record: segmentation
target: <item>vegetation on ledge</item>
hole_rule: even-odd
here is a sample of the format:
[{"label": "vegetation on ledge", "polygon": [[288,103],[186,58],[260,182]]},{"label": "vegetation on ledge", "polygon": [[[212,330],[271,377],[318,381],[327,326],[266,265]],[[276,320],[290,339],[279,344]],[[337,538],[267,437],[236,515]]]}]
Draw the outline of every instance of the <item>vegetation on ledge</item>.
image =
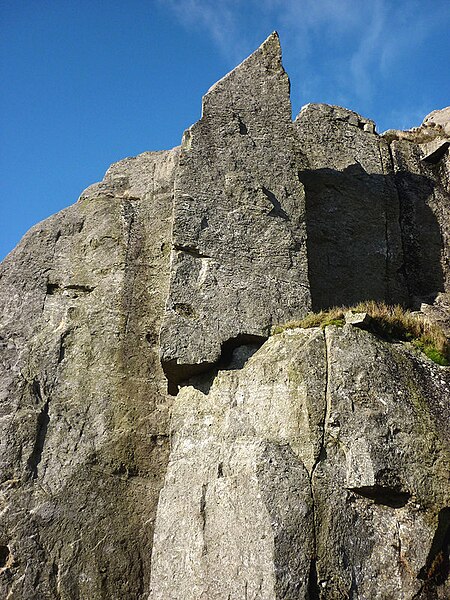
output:
[{"label": "vegetation on ledge", "polygon": [[379,336],[390,341],[398,340],[410,342],[434,362],[442,366],[448,366],[450,362],[450,342],[440,327],[430,322],[421,315],[404,309],[399,305],[392,306],[381,302],[371,301],[366,301],[351,307],[334,307],[328,310],[309,314],[302,320],[289,322],[285,324],[274,326],[271,333],[276,334],[288,329],[295,328],[325,327],[329,325],[343,326],[345,322],[345,314],[350,311],[354,313],[367,313],[371,318],[369,323],[365,328]]}]

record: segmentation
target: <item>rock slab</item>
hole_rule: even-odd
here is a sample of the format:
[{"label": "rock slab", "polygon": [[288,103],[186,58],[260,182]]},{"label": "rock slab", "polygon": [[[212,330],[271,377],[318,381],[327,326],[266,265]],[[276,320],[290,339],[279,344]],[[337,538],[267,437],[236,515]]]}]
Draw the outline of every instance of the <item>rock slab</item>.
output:
[{"label": "rock slab", "polygon": [[198,598],[243,600],[351,599],[442,599],[449,598],[448,564],[450,513],[450,451],[448,443],[450,372],[411,352],[403,345],[384,342],[365,330],[350,326],[289,330],[268,340],[239,370],[220,371],[207,394],[193,387],[184,387],[175,400],[172,415],[172,446],[167,473],[158,505],[152,559],[151,600],[193,600]]},{"label": "rock slab", "polygon": [[303,316],[311,308],[307,271],[304,191],[297,174],[302,158],[292,122],[288,78],[282,66],[278,36],[274,33],[244,62],[212,87],[204,98],[202,119],[184,133],[175,185],[171,283],[161,335],[162,362],[169,377],[177,381],[198,369],[213,364],[220,358],[223,344],[236,339],[242,343],[251,338],[267,336],[273,323]]},{"label": "rock slab", "polygon": [[0,597],[12,600],[83,599],[138,599],[149,584],[153,521],[168,458],[168,425],[169,401],[166,381],[159,362],[158,334],[168,288],[173,179],[178,151],[145,154],[112,165],[102,182],[87,189],[76,204],[34,227],[0,266],[0,513]]}]

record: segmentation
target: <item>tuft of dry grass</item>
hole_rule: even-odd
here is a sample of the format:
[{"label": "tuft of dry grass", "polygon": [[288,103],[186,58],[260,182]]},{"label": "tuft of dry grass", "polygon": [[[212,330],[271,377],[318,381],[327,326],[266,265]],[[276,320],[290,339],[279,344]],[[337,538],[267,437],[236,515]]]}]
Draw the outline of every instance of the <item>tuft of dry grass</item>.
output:
[{"label": "tuft of dry grass", "polygon": [[325,327],[328,325],[334,325],[341,326],[345,324],[344,314],[347,309],[343,307],[334,307],[326,311],[321,311],[317,313],[310,313],[299,321],[291,321],[284,324],[272,327],[271,333],[274,334],[280,333],[287,329],[300,328]]},{"label": "tuft of dry grass", "polygon": [[449,341],[440,327],[417,314],[405,309],[399,305],[388,305],[382,302],[372,301],[365,301],[351,307],[334,307],[328,310],[308,314],[304,319],[272,327],[272,334],[280,333],[286,329],[297,328],[325,327],[329,325],[341,326],[345,324],[345,313],[349,311],[356,312],[366,312],[372,319],[368,329],[379,336],[389,340],[395,340],[410,341],[436,363],[445,366],[450,365],[450,346]]}]

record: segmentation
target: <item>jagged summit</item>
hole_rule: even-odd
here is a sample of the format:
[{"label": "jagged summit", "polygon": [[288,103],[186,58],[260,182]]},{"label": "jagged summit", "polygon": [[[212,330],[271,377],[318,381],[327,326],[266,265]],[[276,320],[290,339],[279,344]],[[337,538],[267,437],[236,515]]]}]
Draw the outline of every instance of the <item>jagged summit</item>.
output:
[{"label": "jagged summit", "polygon": [[282,64],[282,51],[278,32],[274,31],[254,52],[231,71],[225,75],[210,87],[203,100],[212,92],[221,87],[228,78],[233,78],[236,72],[242,69],[255,68],[255,64],[261,69],[265,69],[268,71],[278,72],[279,71],[284,72]]},{"label": "jagged summit", "polygon": [[[276,600],[389,599],[444,600],[449,597],[449,485],[450,368],[434,364],[415,344],[366,330],[361,316],[324,327],[300,328],[298,320],[309,312],[373,299],[416,309],[416,319],[450,328],[450,215],[448,109],[431,113],[417,130],[377,135],[373,122],[343,107],[307,104],[292,123],[288,78],[282,66],[278,35],[272,34],[254,54],[216,84],[205,96],[202,118],[185,133],[181,146],[170,151],[144,153],[112,165],[101,182],[88,188],[74,205],[32,228],[0,268],[0,596],[12,600]],[[271,327],[292,320],[297,324],[271,337]]]},{"label": "jagged summit", "polygon": [[303,189],[296,170],[303,161],[292,121],[288,78],[282,66],[278,34],[272,34],[252,55],[226,76],[205,96],[203,116],[185,135],[175,181],[172,271],[170,288],[161,335],[162,360],[167,372],[176,380],[186,378],[190,372],[210,366],[219,360],[223,345],[248,339],[267,337],[272,322],[305,314],[310,306],[307,278]]}]

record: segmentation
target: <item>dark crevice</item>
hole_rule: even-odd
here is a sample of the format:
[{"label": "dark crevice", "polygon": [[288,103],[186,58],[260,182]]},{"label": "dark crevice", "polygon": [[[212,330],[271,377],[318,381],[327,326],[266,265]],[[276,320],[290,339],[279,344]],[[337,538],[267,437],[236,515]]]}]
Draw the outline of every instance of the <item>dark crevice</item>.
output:
[{"label": "dark crevice", "polygon": [[268,337],[248,334],[241,334],[224,342],[221,347],[221,357],[217,364],[218,368],[221,370],[237,370],[242,369],[247,361],[262,345],[267,339]]},{"label": "dark crevice", "polygon": [[206,520],[206,497],[208,484],[206,483],[202,485],[202,491],[200,501],[200,515],[202,526],[203,543],[202,554],[205,555],[207,554],[207,546],[205,538]]},{"label": "dark crevice", "polygon": [[0,545],[0,568],[4,568],[7,564],[10,553],[10,548],[6,545]]},{"label": "dark crevice", "polygon": [[307,596],[308,600],[320,600],[320,594],[318,582],[317,567],[315,557],[311,561],[308,581],[308,585]]},{"label": "dark crevice", "polygon": [[316,527],[317,529],[316,514],[316,508],[314,492],[314,475],[318,465],[326,459],[327,455],[325,444],[326,427],[328,408],[328,400],[329,380],[330,374],[328,348],[327,343],[326,332],[324,329],[323,334],[325,357],[325,371],[324,404],[323,417],[321,426],[322,434],[320,442],[320,446],[317,457],[311,470],[310,479],[310,485],[312,504],[313,532],[313,556],[311,560],[308,582],[308,600],[320,600],[320,590],[318,581],[317,558],[318,552]]},{"label": "dark crevice", "polygon": [[430,550],[428,554],[426,562],[418,574],[418,579],[424,580],[426,588],[442,585],[447,579],[449,575],[450,525],[450,507],[446,507],[439,512],[438,519],[438,525],[434,535]]},{"label": "dark crevice", "polygon": [[204,254],[201,253],[196,247],[192,246],[176,244],[173,245],[175,246],[173,246],[175,250],[183,252],[192,256],[195,258],[211,258],[211,256]]},{"label": "dark crevice", "polygon": [[241,369],[249,358],[258,350],[267,339],[267,336],[263,336],[251,334],[240,334],[222,343],[220,356],[218,360],[214,362],[207,361],[195,364],[179,364],[176,360],[164,361],[162,363],[164,372],[168,381],[168,393],[172,395],[176,395],[181,384],[188,383],[204,393],[208,393],[213,381],[219,370],[232,370]]},{"label": "dark crevice", "polygon": [[242,135],[247,135],[248,133],[248,129],[246,125],[238,114],[234,113],[233,116],[237,121],[238,122],[239,132]]},{"label": "dark crevice", "polygon": [[95,288],[95,286],[86,285],[78,284],[70,284],[65,286],[57,283],[47,283],[46,294],[49,295],[54,295],[68,291],[75,295],[82,295],[91,293]]},{"label": "dark crevice", "polygon": [[84,285],[75,284],[71,284],[66,286],[62,289],[68,290],[72,290],[76,292],[85,293],[91,293],[95,288],[94,286]]},{"label": "dark crevice", "polygon": [[56,600],[60,600],[61,597],[58,588],[59,567],[57,563],[53,562],[50,569],[49,576],[49,583],[53,596]]},{"label": "dark crevice", "polygon": [[31,387],[32,394],[34,397],[37,403],[41,403],[42,401],[42,395],[40,383],[35,377],[32,382]]},{"label": "dark crevice", "polygon": [[248,129],[244,122],[243,121],[239,119],[239,133],[242,135],[247,135],[248,133]]},{"label": "dark crevice", "polygon": [[323,419],[321,425],[322,434],[321,438],[319,451],[317,457],[311,471],[310,481],[312,486],[312,482],[315,471],[319,463],[326,459],[325,436],[325,432],[327,416],[328,396],[329,382],[329,378],[330,374],[328,366],[329,360],[327,342],[326,332],[327,331],[323,330],[323,335],[325,354],[325,379],[324,400],[324,404]]},{"label": "dark crevice", "polygon": [[66,338],[68,337],[69,333],[70,332],[65,332],[60,338],[59,347],[58,360],[58,364],[62,362],[64,360],[66,351]]},{"label": "dark crevice", "polygon": [[443,158],[447,151],[450,146],[450,142],[444,142],[431,153],[426,155],[422,160],[430,164],[436,164]]},{"label": "dark crevice", "polygon": [[53,295],[57,293],[61,289],[59,285],[58,284],[48,283],[47,282],[47,286],[46,293],[48,295]]},{"label": "dark crevice", "polygon": [[388,506],[392,508],[400,508],[406,505],[411,496],[410,493],[378,485],[371,486],[365,486],[348,488],[349,490],[358,495],[372,500],[377,504]]},{"label": "dark crevice", "polygon": [[38,475],[38,466],[41,461],[43,450],[48,428],[49,420],[50,422],[49,411],[49,400],[47,400],[38,415],[36,427],[36,436],[33,450],[27,462],[27,466],[32,479],[36,479]]},{"label": "dark crevice", "polygon": [[387,145],[390,162],[390,167],[392,174],[396,197],[396,202],[398,209],[398,226],[400,233],[400,239],[402,262],[401,266],[397,269],[397,273],[403,282],[408,300],[408,304],[410,304],[411,292],[409,282],[407,275],[407,270],[405,262],[406,253],[405,242],[405,238],[402,225],[403,221],[402,206],[399,189],[397,184],[395,170],[395,161],[391,143],[388,143]]},{"label": "dark crevice", "polygon": [[[387,193],[388,185],[388,180],[392,177],[385,173],[380,144],[378,148],[380,156],[380,164],[381,164],[384,177],[384,187],[386,191],[384,195],[384,226],[385,260],[385,302],[392,303],[390,287],[391,282],[390,263],[391,256],[389,226],[389,206],[391,203]],[[397,205],[399,208],[399,202],[398,195],[394,187],[397,201]]]},{"label": "dark crevice", "polygon": [[269,216],[282,218],[284,220],[289,220],[289,216],[284,210],[281,205],[281,204],[274,194],[274,193],[269,190],[263,186],[262,191],[269,201],[273,206],[273,208],[268,214]]},{"label": "dark crevice", "polygon": [[145,334],[145,337],[146,341],[150,346],[154,346],[158,344],[158,337],[157,332],[153,331],[149,331],[149,332]]},{"label": "dark crevice", "polygon": [[58,364],[59,364],[64,360],[65,354],[65,348],[63,340],[63,338],[61,338],[60,343],[58,357]]},{"label": "dark crevice", "polygon": [[206,502],[207,484],[203,484],[202,487],[202,492],[200,500],[200,514],[202,522],[202,529],[204,532],[206,525],[206,517],[205,513],[206,507]]}]

